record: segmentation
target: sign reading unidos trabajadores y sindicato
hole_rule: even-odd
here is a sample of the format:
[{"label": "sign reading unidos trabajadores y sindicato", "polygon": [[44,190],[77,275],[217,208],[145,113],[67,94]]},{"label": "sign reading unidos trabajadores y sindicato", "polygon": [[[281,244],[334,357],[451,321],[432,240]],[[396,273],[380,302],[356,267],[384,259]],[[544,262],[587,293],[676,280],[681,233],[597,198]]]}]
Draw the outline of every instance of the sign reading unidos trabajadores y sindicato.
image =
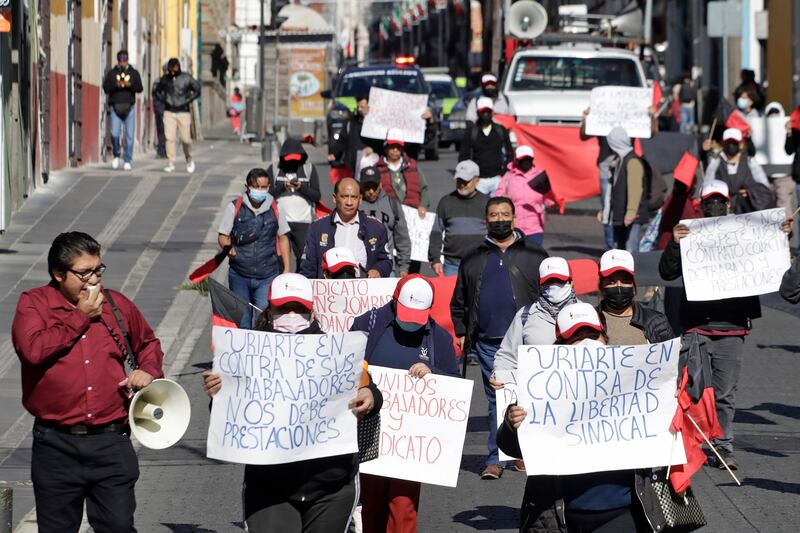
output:
[{"label": "sign reading unidos trabajadores y sindicato", "polygon": [[420,218],[418,209],[408,206],[402,205],[403,213],[406,223],[411,244],[411,261],[428,262],[429,241],[431,232],[436,219],[436,214],[427,212],[424,218]]},{"label": "sign reading unidos trabajadores y sindicato", "polygon": [[528,475],[564,475],[603,471],[653,467],[686,463],[682,439],[669,429],[677,408],[676,392],[680,338],[662,343],[631,346],[607,346],[597,345],[521,346],[518,353],[517,388],[518,405],[526,409],[527,415],[518,429],[519,440]]},{"label": "sign reading unidos trabajadores y sindicato", "polygon": [[385,140],[389,129],[396,129],[403,132],[403,142],[422,144],[424,140],[426,123],[422,116],[426,109],[428,98],[427,94],[413,94],[372,87],[369,96],[369,111],[364,120],[361,131],[362,137]]},{"label": "sign reading unidos trabajadores y sindicato", "polygon": [[213,400],[207,443],[207,456],[213,459],[246,464],[280,464],[357,452],[357,420],[347,404],[356,397],[367,338],[363,332],[317,335],[293,335],[215,326],[213,330],[214,361],[213,368],[222,377],[222,387]]},{"label": "sign reading unidos trabajadores y sindicato", "polygon": [[680,222],[689,227],[689,235],[680,240],[682,273],[688,301],[706,301],[759,295],[777,291],[783,275],[791,265],[788,238],[780,227],[787,215],[782,207],[740,215],[686,220]]},{"label": "sign reading unidos trabajadores y sindicato", "polygon": [[615,127],[623,127],[631,138],[650,138],[652,134],[652,120],[648,109],[652,105],[653,89],[621,86],[603,86],[592,89],[590,99],[590,112],[586,119],[586,134],[596,136],[606,136]]}]

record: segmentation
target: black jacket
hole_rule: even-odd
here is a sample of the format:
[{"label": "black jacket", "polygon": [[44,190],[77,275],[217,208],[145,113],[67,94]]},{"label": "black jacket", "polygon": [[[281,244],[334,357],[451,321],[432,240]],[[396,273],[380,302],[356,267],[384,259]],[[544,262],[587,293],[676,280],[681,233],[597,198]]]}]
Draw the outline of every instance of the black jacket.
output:
[{"label": "black jacket", "polygon": [[[481,282],[488,255],[492,253],[501,253],[499,247],[487,238],[484,242],[465,256],[460,265],[457,281],[450,305],[456,337],[466,336],[465,349],[472,347],[477,339]],[[508,260],[516,308],[518,309],[537,300],[539,296],[539,263],[549,256],[545,250],[528,242],[521,231],[517,230],[517,240],[505,251],[504,260]]]},{"label": "black jacket", "polygon": [[181,72],[174,76],[167,75],[162,77],[156,90],[156,97],[165,103],[165,110],[173,113],[188,112],[192,102],[200,96],[201,92],[201,88],[199,82],[185,72]]},{"label": "black jacket", "polygon": [[499,124],[492,122],[492,129],[488,136],[483,136],[481,124],[474,124],[467,130],[460,148],[458,160],[461,161],[469,159],[475,162],[479,166],[481,178],[501,176],[505,173],[507,163],[513,159],[513,148],[510,141],[508,130]]},{"label": "black jacket", "polygon": [[795,154],[792,163],[792,178],[796,183],[800,183],[800,130],[792,128],[790,135],[787,135],[784,148],[786,153],[789,155]]},{"label": "black jacket", "polygon": [[[298,165],[297,174],[300,181],[300,186],[296,193],[302,197],[312,206],[321,200],[321,196],[318,173],[315,167],[309,163],[307,165],[308,155],[302,146],[301,142],[296,139],[288,138],[281,147],[280,156],[281,159],[278,165],[278,177],[286,175],[283,168],[284,162],[284,157],[289,154],[301,154],[301,158]],[[270,194],[277,199],[287,192],[284,180],[275,180],[275,169],[274,165],[270,165],[267,170],[270,182]]]},{"label": "black jacket", "polygon": [[[639,302],[634,302],[633,314],[631,318],[630,325],[640,329],[649,343],[655,343],[666,342],[676,337],[666,315]],[[605,328],[605,317],[602,305],[596,308]]]},{"label": "black jacket", "polygon": [[[133,107],[135,103],[136,93],[142,93],[143,87],[140,75],[136,69],[129,65],[124,71],[117,64],[106,73],[103,83],[103,90],[108,96],[108,103],[113,108],[117,115],[124,118]],[[129,76],[130,85],[126,87],[117,87],[117,76]]]},{"label": "black jacket", "polygon": [[789,303],[795,304],[800,303],[800,260],[795,259],[790,268],[787,270],[782,279],[779,291],[780,296]]},{"label": "black jacket", "polygon": [[[761,318],[760,299],[756,296],[707,301],[688,301],[684,287],[681,298],[679,315],[684,332],[694,329],[699,329],[705,331],[722,331],[745,330],[749,331],[752,327],[752,319]],[[675,280],[682,275],[682,264],[680,250],[680,246],[671,240],[663,252],[659,264],[659,272],[662,278],[667,281]]]}]

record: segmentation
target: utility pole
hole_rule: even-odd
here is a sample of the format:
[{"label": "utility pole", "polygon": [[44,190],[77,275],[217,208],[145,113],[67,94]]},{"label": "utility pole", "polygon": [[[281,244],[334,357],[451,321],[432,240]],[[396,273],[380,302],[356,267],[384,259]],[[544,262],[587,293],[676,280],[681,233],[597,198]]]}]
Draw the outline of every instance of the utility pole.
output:
[{"label": "utility pole", "polygon": [[259,140],[263,143],[265,139],[265,118],[264,113],[265,109],[264,102],[265,65],[265,0],[260,0],[260,16],[259,39],[259,80],[257,105],[259,121]]}]

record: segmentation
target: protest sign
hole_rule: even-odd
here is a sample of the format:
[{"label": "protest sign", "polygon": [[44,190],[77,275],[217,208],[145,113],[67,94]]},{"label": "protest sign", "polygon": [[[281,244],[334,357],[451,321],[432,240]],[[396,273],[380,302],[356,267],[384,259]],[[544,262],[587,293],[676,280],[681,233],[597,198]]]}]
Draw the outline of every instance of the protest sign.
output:
[{"label": "protest sign", "polygon": [[347,405],[356,395],[366,344],[366,335],[362,332],[321,335],[293,335],[215,326],[212,333],[214,352],[213,369],[222,377],[222,386],[213,401],[207,441],[207,454],[209,458],[245,464],[279,464],[357,452],[356,418]]},{"label": "protest sign", "polygon": [[402,207],[408,229],[409,237],[411,241],[411,261],[428,262],[428,256],[429,240],[431,231],[436,218],[435,213],[427,212],[424,219],[420,218],[417,209],[404,205]]},{"label": "protest sign", "polygon": [[379,308],[391,301],[399,278],[359,278],[338,280],[328,279],[311,279],[314,302],[313,308],[322,330],[329,333],[336,333],[349,331],[353,323],[354,318],[368,312],[374,308]]},{"label": "protest sign", "polygon": [[[499,382],[504,384],[504,387],[495,391],[496,399],[496,423],[498,428],[502,425],[506,410],[512,404],[517,402],[517,395],[516,391],[517,387],[515,372],[499,370],[495,372],[495,379]],[[504,461],[519,459],[507,455],[501,450],[499,450],[499,460]]]},{"label": "protest sign", "polygon": [[403,132],[403,141],[407,143],[424,143],[425,121],[422,116],[427,106],[427,94],[413,94],[387,90],[372,86],[369,96],[369,112],[364,119],[361,131],[362,137],[385,140],[389,129],[397,129]]},{"label": "protest sign", "polygon": [[576,345],[542,346],[520,346],[518,354],[517,387],[518,403],[528,414],[517,431],[528,475],[564,475],[603,471],[653,467],[686,462],[682,439],[671,432],[669,428],[677,408],[676,388],[680,338],[662,343],[633,346]]},{"label": "protest sign", "polygon": [[689,301],[705,301],[759,295],[777,291],[783,275],[790,266],[789,242],[787,236],[779,227],[786,217],[784,208],[777,208],[741,215],[685,220],[680,221],[689,227],[689,235],[680,240],[683,279]]},{"label": "protest sign", "polygon": [[650,138],[652,133],[652,122],[648,109],[652,104],[652,89],[646,88],[615,86],[602,86],[592,89],[590,100],[590,112],[586,120],[586,134],[594,136],[606,136],[613,128],[618,126],[623,127],[631,138]]},{"label": "protest sign", "polygon": [[383,394],[383,406],[381,412],[380,454],[378,459],[360,464],[360,472],[369,474],[452,487],[456,486],[468,420],[473,381],[433,374],[420,378],[410,376],[408,371],[374,366],[370,366],[370,371],[376,384]]}]

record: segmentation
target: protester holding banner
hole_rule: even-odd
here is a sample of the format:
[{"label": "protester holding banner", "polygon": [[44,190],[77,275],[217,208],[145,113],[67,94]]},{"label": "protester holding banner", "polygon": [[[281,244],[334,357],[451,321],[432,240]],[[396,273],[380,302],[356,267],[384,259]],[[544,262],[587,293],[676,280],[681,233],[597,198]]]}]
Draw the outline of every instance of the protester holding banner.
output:
[{"label": "protester holding banner", "polygon": [[484,96],[477,99],[477,120],[475,124],[469,124],[464,136],[459,153],[459,162],[470,159],[479,165],[481,180],[477,188],[481,192],[488,195],[492,195],[499,184],[501,176],[504,172],[507,162],[513,158],[513,150],[507,129],[493,121],[494,105],[491,99]]},{"label": "protester holding banner", "polygon": [[361,269],[366,272],[367,277],[376,278],[389,276],[392,270],[392,263],[388,253],[388,233],[383,224],[359,211],[361,197],[360,184],[352,178],[344,178],[335,184],[333,197],[336,207],[331,214],[312,223],[307,236],[298,272],[309,278],[322,278],[322,257],[325,250],[339,246],[347,247],[352,251]]},{"label": "protester holding banner", "polygon": [[[336,531],[346,531],[352,511],[358,500],[358,453],[271,465],[245,465],[242,498],[247,529],[250,533],[269,533],[277,531],[292,533],[326,533]],[[259,317],[256,330],[303,335],[323,334],[312,310],[313,299],[311,281],[298,274],[286,273],[277,277],[270,288],[268,309]],[[371,379],[360,381],[357,396],[351,403],[353,413],[362,416],[381,409],[383,398]],[[205,391],[212,399],[222,388],[222,378],[210,370],[203,373]]]},{"label": "protester holding banner", "polygon": [[321,195],[317,170],[308,160],[308,155],[299,140],[291,138],[287,138],[282,145],[277,169],[271,164],[267,170],[271,184],[270,193],[277,201],[279,212],[283,214],[289,224],[291,231],[288,235],[297,264],[299,265],[308,228],[315,217],[315,205],[320,201]]},{"label": "protester holding banner", "polygon": [[[364,359],[371,365],[406,370],[413,376],[421,378],[432,372],[456,377],[460,376],[451,335],[434,321],[430,314],[434,296],[433,285],[420,274],[410,274],[400,280],[395,291],[393,300],[379,309],[374,309],[356,318],[350,331],[364,331],[369,335]],[[362,474],[362,520],[364,533],[387,533],[416,531],[416,525],[421,483],[378,476]]]},{"label": "protester holding banner", "polygon": [[[262,168],[254,168],[249,171],[246,180],[246,193],[229,203],[220,221],[218,232],[218,245],[224,249],[229,248],[230,265],[228,280],[230,289],[239,296],[261,311],[267,307],[267,291],[272,279],[283,271],[287,272],[291,271],[289,233],[291,229],[284,215],[279,209],[272,195],[268,192],[270,187],[270,179],[267,171]],[[252,311],[249,306],[247,311],[243,316],[240,327],[251,328]]]},{"label": "protester holding banner", "polygon": [[[618,532],[622,533],[663,531],[666,524],[657,496],[651,485],[651,469],[635,470],[616,470],[557,476],[547,475],[534,475],[527,478],[520,514],[520,533],[606,532]],[[588,303],[576,303],[565,307],[558,313],[557,322],[560,344],[604,345],[608,343],[598,312]],[[498,430],[497,441],[502,450],[510,456],[523,457],[517,432],[528,414],[522,406],[512,405],[506,412],[503,423]],[[653,462],[658,465],[660,458],[654,458]]]},{"label": "protester holding banner", "polygon": [[455,190],[440,200],[436,212],[436,219],[430,234],[428,255],[431,267],[438,276],[457,276],[460,262],[469,252],[481,244],[486,235],[485,210],[489,197],[476,189],[480,179],[478,165],[469,159],[458,163],[454,172]]},{"label": "protester holding banner", "polygon": [[[516,112],[511,102],[506,95],[499,92],[498,87],[498,79],[494,74],[486,73],[481,78],[481,82],[482,96],[488,98],[492,101],[496,114],[516,116]],[[465,117],[468,122],[474,123],[478,121],[478,112],[477,101],[481,96],[471,99],[468,104]]]},{"label": "protester holding banner", "polygon": [[537,246],[543,246],[545,208],[556,204],[539,191],[548,189],[547,175],[542,169],[535,166],[534,161],[534,149],[529,146],[521,145],[516,148],[514,161],[507,164],[507,170],[493,196],[508,196],[515,205],[516,215],[516,226],[525,234],[527,239]]},{"label": "protester holding banner", "polygon": [[547,256],[545,250],[526,241],[523,233],[515,228],[514,205],[510,199],[503,197],[494,197],[487,202],[485,217],[488,236],[483,243],[464,258],[459,268],[457,281],[451,302],[451,313],[456,334],[460,340],[465,354],[472,348],[476,351],[480,365],[484,389],[488,402],[489,437],[487,443],[488,453],[485,469],[480,476],[484,479],[498,479],[503,473],[504,465],[499,459],[495,438],[496,430],[496,404],[495,391],[490,382],[494,366],[495,355],[519,308],[530,304],[538,299],[540,291],[538,278],[540,264]]},{"label": "protester holding banner", "polygon": [[394,258],[395,272],[401,277],[408,273],[410,264],[411,245],[407,223],[399,200],[390,196],[384,192],[381,186],[381,177],[377,169],[373,165],[362,169],[360,175],[360,180],[363,196],[360,210],[383,223],[388,230],[390,255]]}]

